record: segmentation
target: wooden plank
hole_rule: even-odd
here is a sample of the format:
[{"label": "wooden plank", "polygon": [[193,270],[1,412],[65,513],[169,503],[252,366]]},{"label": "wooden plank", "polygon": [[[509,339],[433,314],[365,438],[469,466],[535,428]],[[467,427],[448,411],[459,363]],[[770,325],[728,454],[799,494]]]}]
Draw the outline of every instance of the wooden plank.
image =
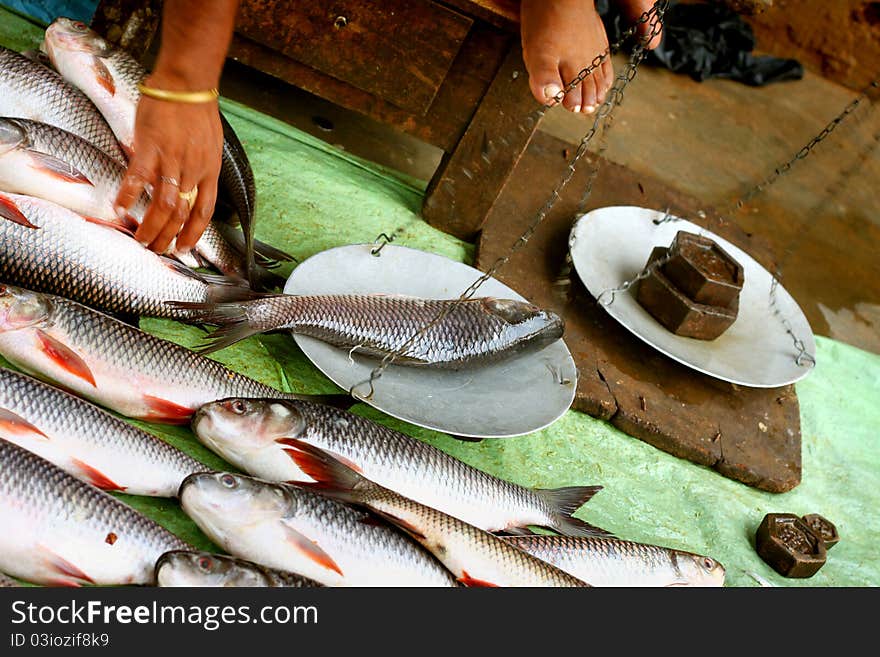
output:
[{"label": "wooden plank", "polygon": [[453,152],[445,159],[430,185],[423,207],[423,218],[436,227],[464,239],[472,239],[480,229],[498,195],[523,153],[539,123],[534,111],[539,107],[531,94],[520,48],[517,43],[511,50],[480,105],[466,132]]},{"label": "wooden plank", "polygon": [[452,6],[466,14],[480,19],[510,32],[519,33],[519,0],[442,0],[444,4]]},{"label": "wooden plank", "polygon": [[473,22],[470,18],[428,0],[347,0],[343,3],[307,2],[292,0],[242,0],[236,27],[240,34],[297,61],[411,112],[424,114],[431,104]]},{"label": "wooden plank", "polygon": [[511,37],[486,24],[477,23],[467,36],[428,112],[424,115],[399,108],[387,101],[277,53],[240,35],[235,35],[229,57],[337,104],[398,128],[446,151],[451,151],[460,140],[481,99],[492,81],[506,54]]},{"label": "wooden plank", "polygon": [[158,29],[162,7],[162,0],[101,0],[98,4],[92,22],[91,27],[109,41],[122,47],[132,54],[136,59],[141,60],[149,49]]},{"label": "wooden plank", "polygon": [[[625,432],[674,455],[713,468],[725,476],[770,492],[784,492],[798,485],[801,475],[801,447],[799,410],[794,386],[772,389],[745,388],[720,381],[673,361],[632,335],[595,302],[566,261],[569,232],[587,179],[589,166],[583,162],[561,198],[525,248],[515,255],[499,273],[498,278],[538,305],[554,310],[566,320],[565,341],[577,363],[579,378],[574,408],[607,420]],[[573,147],[540,131],[531,143],[487,219],[479,241],[476,265],[484,271],[505,253],[530,222],[565,169]],[[695,211],[701,203],[664,185],[654,178],[605,161],[599,172],[588,209],[612,205],[635,205],[660,209],[670,206]],[[771,262],[769,246],[730,225],[712,228],[767,266]]]}]

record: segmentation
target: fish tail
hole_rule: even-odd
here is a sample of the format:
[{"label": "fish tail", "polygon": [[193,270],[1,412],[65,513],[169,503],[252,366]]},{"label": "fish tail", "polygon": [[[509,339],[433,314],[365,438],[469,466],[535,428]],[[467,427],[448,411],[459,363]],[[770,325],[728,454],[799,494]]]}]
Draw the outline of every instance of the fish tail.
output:
[{"label": "fish tail", "polygon": [[[186,321],[193,323],[219,324],[221,326],[206,337],[203,345],[195,350],[200,353],[210,353],[229,346],[237,342],[260,332],[250,325],[246,309],[241,302],[254,300],[264,296],[251,290],[245,284],[213,283],[209,281],[208,302],[165,301],[166,305],[176,310],[185,311]],[[206,275],[205,279],[224,278]]]},{"label": "fish tail", "polygon": [[285,450],[302,471],[314,480],[314,483],[295,483],[298,486],[314,490],[339,500],[356,503],[362,499],[364,491],[376,486],[353,469],[324,451],[306,442],[295,439],[287,439],[284,444],[292,449]]},{"label": "fish tail", "polygon": [[612,537],[611,533],[572,516],[580,507],[591,499],[598,491],[602,490],[602,486],[576,486],[553,489],[543,489],[535,491],[547,502],[551,509],[551,520],[547,527],[567,536],[579,536]]}]

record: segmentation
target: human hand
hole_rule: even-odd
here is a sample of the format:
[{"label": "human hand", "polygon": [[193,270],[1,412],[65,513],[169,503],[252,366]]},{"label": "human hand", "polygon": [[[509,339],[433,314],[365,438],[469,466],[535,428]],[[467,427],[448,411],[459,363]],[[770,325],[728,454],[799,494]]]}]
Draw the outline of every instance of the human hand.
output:
[{"label": "human hand", "polygon": [[[168,101],[142,96],[137,109],[132,157],[115,202],[116,211],[121,214],[134,205],[147,185],[152,188],[150,203],[135,237],[140,242],[157,253],[164,253],[177,236],[176,250],[184,252],[192,249],[211,219],[216,200],[223,145],[223,137],[217,102],[191,103]],[[167,79],[155,74],[144,81],[147,86],[171,90],[187,89],[180,80]],[[180,195],[197,188],[195,201],[189,201]]]}]

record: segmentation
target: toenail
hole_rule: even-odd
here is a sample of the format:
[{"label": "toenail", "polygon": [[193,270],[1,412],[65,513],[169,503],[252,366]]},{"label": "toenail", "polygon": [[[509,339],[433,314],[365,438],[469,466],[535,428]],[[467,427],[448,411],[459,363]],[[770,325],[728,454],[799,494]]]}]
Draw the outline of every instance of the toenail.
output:
[{"label": "toenail", "polygon": [[581,108],[581,105],[575,105],[574,109],[573,107],[573,112],[577,113],[580,112]]},{"label": "toenail", "polygon": [[590,114],[594,113],[596,109],[594,105],[588,105],[584,108],[584,112]]},{"label": "toenail", "polygon": [[562,90],[560,86],[556,84],[549,84],[544,87],[543,91],[546,99],[551,100],[555,98]]}]

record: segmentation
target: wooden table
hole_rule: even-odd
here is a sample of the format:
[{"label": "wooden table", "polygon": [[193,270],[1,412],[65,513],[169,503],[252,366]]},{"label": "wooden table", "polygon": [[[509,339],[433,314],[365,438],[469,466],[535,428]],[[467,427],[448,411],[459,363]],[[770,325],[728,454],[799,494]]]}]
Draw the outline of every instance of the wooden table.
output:
[{"label": "wooden table", "polygon": [[[242,0],[230,57],[337,104],[393,126],[442,149],[445,154],[431,181],[423,204],[423,217],[437,228],[465,239],[474,239],[538,126],[534,112],[539,106],[530,93],[520,47],[517,0]],[[147,50],[157,30],[161,1],[101,0],[93,22],[93,28],[141,57]]]}]

